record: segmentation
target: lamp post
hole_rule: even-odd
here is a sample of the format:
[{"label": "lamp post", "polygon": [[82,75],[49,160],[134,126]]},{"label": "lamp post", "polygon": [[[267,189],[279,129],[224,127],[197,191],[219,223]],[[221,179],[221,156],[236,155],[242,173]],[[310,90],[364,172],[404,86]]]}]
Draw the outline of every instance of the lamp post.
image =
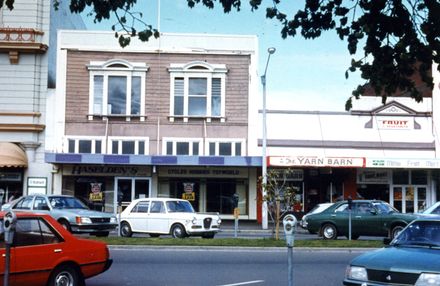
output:
[{"label": "lamp post", "polygon": [[263,185],[262,192],[263,197],[262,208],[262,229],[268,229],[268,213],[267,202],[265,198],[266,194],[265,187],[267,183],[267,160],[266,156],[267,142],[267,137],[266,114],[266,76],[267,70],[271,55],[275,53],[276,50],[273,46],[267,49],[268,55],[264,73],[261,77],[261,81],[263,88],[263,101],[262,114],[263,120],[262,157],[262,181]]}]

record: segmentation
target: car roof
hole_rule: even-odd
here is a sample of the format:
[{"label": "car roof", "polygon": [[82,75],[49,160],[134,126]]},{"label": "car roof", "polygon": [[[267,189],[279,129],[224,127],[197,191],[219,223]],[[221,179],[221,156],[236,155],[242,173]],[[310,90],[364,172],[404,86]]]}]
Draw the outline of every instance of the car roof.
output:
[{"label": "car roof", "polygon": [[161,201],[179,201],[190,202],[187,200],[175,198],[167,198],[155,197],[151,197],[149,198],[141,198],[134,200],[133,201],[133,202],[150,200]]}]

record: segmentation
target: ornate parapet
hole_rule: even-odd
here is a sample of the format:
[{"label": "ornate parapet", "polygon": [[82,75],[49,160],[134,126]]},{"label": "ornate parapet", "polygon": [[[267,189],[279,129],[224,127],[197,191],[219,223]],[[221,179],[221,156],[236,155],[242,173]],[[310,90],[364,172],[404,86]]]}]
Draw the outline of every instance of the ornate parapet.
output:
[{"label": "ornate parapet", "polygon": [[42,37],[44,32],[30,28],[12,28],[0,27],[0,52],[5,52],[9,53],[10,64],[18,64],[19,58],[19,53],[45,53],[49,47],[47,45],[42,43]]}]

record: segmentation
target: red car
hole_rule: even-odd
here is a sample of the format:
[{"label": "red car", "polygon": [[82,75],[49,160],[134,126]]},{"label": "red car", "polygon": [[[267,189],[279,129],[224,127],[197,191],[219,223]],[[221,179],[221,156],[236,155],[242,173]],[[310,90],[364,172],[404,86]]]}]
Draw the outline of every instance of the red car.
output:
[{"label": "red car", "polygon": [[[47,285],[51,286],[60,285],[67,285],[71,286],[84,285],[84,280],[104,272],[109,269],[112,263],[107,245],[101,242],[78,238],[74,236],[66,230],[55,220],[49,215],[33,213],[16,212],[17,219],[15,232],[10,249],[10,256],[9,285]],[[3,223],[5,212],[0,212],[0,254],[2,258],[0,262],[0,285],[3,285],[5,270],[5,259],[6,253]]]}]

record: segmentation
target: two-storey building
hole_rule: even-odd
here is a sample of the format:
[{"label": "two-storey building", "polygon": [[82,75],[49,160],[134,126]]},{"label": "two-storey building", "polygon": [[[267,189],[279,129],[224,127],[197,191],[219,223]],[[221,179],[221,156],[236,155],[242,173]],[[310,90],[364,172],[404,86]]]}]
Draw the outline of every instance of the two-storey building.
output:
[{"label": "two-storey building", "polygon": [[197,211],[218,212],[225,218],[232,217],[234,207],[233,196],[238,193],[240,217],[246,219],[256,219],[257,171],[261,165],[261,158],[257,153],[257,140],[255,131],[258,116],[257,103],[259,82],[257,73],[258,41],[255,36],[202,35],[188,34],[161,34],[160,39],[151,39],[146,43],[134,41],[126,48],[120,47],[113,33],[92,31],[61,31],[58,36],[57,93],[53,101],[50,120],[53,124],[46,145],[46,161],[53,164],[58,172],[54,176],[54,192],[77,196],[88,202],[93,208],[116,212],[118,203],[125,207],[132,199],[144,197],[173,197],[189,199]]}]

